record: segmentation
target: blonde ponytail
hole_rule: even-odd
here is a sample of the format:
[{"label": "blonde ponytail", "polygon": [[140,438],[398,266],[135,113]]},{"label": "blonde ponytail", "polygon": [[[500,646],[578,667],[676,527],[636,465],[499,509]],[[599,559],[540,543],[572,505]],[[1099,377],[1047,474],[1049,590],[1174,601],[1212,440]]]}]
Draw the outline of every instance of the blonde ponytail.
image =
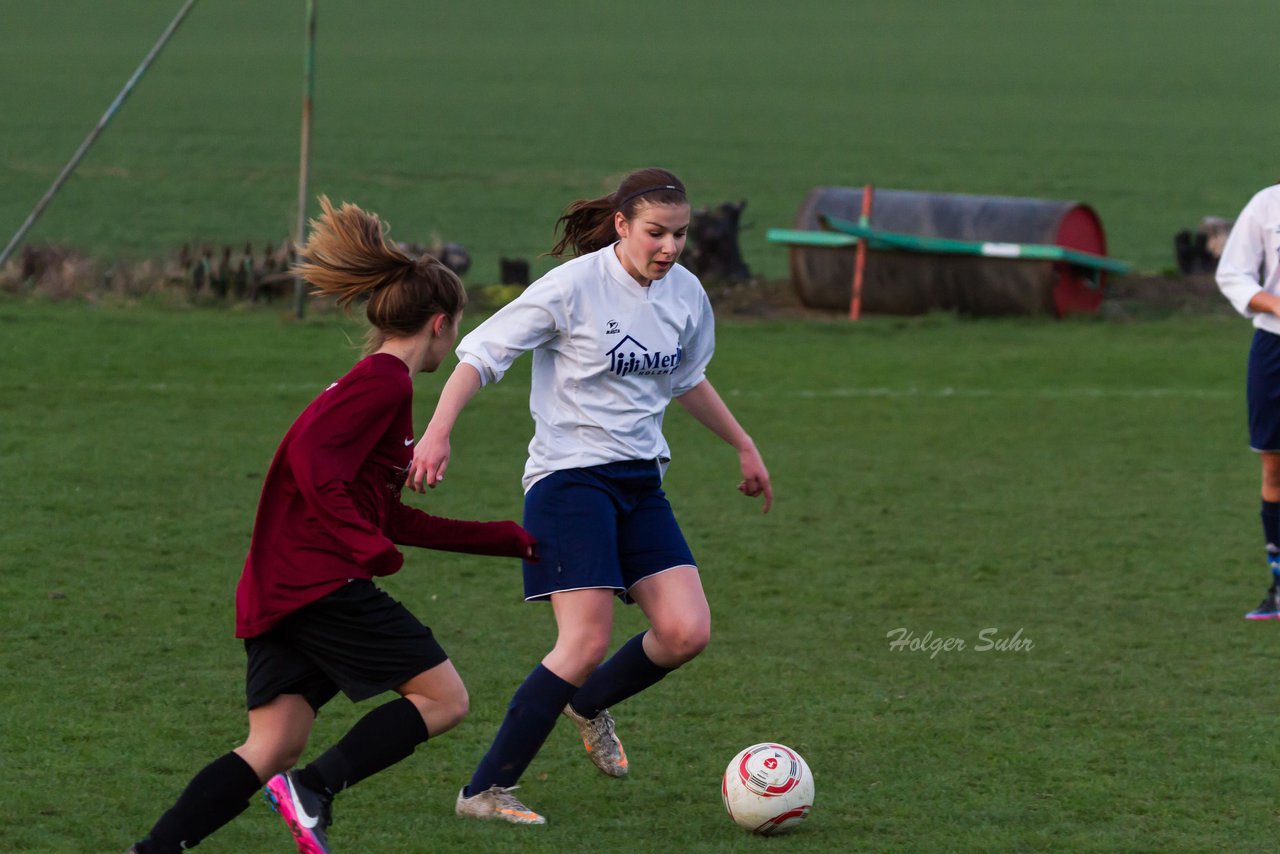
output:
[{"label": "blonde ponytail", "polygon": [[327,197],[320,196],[321,215],[310,222],[311,232],[292,271],[310,284],[314,295],[332,296],[340,307],[348,308],[359,299],[367,301],[366,314],[372,326],[365,349],[376,350],[387,337],[414,335],[433,315],[443,313],[453,319],[462,309],[466,302],[465,290],[457,276],[432,256],[412,258],[389,241],[381,218],[347,202],[335,210]]}]

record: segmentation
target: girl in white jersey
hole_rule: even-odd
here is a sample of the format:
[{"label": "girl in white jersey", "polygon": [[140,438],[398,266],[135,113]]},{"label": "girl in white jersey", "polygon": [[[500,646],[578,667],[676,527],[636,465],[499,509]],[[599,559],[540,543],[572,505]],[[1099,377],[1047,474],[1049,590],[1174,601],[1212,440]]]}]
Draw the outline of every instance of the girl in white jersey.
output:
[{"label": "girl in white jersey", "polygon": [[[660,485],[670,454],[661,430],[665,409],[673,398],[738,452],[742,478],[737,488],[750,497],[763,496],[765,513],[773,502],[769,476],[759,452],[704,375],[715,345],[710,302],[696,277],[678,263],[692,216],[682,182],[666,169],[644,169],[629,174],[611,195],[573,203],[558,222],[562,236],[550,254],[577,256],[532,284],[521,296],[475,329],[458,345],[459,364],[444,387],[436,411],[414,453],[407,483],[419,492],[442,481],[451,455],[449,437],[461,409],[482,386],[499,381],[519,354],[534,351],[530,407],[536,425],[524,474],[526,527],[539,541],[541,563],[525,565],[525,599],[551,602],[559,631],[555,645],[516,691],[494,743],[457,799],[457,813],[532,825],[546,821],[510,793],[563,712],[577,725],[592,761],[608,776],[625,777],[629,767],[608,708],[648,687],[700,653],[710,638],[710,614],[697,567]],[[639,604],[651,626],[602,663],[610,643],[614,597]]]},{"label": "girl in white jersey", "polygon": [[1245,615],[1248,620],[1280,619],[1280,186],[1272,186],[1257,192],[1240,213],[1225,244],[1215,278],[1221,290],[1238,312],[1251,320],[1255,330],[1249,354],[1246,381],[1250,444],[1261,460],[1261,514],[1271,586],[1259,606]]}]

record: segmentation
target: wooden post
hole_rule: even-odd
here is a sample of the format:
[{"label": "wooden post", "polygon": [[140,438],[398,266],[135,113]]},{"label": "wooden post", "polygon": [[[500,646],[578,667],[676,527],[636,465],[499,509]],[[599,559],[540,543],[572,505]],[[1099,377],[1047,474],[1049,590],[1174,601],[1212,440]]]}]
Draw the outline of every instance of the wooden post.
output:
[{"label": "wooden post", "polygon": [[[860,318],[864,272],[867,249],[867,239],[863,238],[857,243],[849,319],[855,321]],[[872,185],[866,184],[863,189],[861,204],[861,211],[858,223],[863,227],[868,227],[872,206],[873,189]]]},{"label": "wooden post", "polygon": [[[306,0],[306,45],[304,53],[304,89],[302,110],[300,168],[297,219],[295,232],[294,247],[296,252],[304,243],[306,236],[307,214],[309,199],[310,144],[315,84],[314,78],[317,6],[317,0]],[[306,285],[303,279],[295,278],[295,311],[297,319],[302,319],[305,313],[306,295]]]}]

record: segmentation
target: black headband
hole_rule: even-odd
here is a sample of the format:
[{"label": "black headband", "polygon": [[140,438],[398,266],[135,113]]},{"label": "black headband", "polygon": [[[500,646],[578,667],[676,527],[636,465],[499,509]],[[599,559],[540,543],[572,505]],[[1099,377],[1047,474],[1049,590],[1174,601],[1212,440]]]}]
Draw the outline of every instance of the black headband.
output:
[{"label": "black headband", "polygon": [[661,190],[675,191],[685,196],[685,191],[681,188],[675,185],[668,184],[653,186],[634,192],[627,196],[617,203],[617,209],[621,210],[632,200],[640,196],[653,192]]}]

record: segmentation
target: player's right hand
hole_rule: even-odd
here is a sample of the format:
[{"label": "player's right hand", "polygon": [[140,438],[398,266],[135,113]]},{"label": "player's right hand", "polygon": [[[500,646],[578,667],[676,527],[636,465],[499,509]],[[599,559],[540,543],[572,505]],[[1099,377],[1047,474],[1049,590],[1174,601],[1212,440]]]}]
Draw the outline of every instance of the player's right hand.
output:
[{"label": "player's right hand", "polygon": [[440,435],[429,425],[421,440],[415,447],[406,478],[406,485],[415,492],[423,493],[428,488],[433,488],[442,481],[449,462],[451,448],[448,434]]}]

